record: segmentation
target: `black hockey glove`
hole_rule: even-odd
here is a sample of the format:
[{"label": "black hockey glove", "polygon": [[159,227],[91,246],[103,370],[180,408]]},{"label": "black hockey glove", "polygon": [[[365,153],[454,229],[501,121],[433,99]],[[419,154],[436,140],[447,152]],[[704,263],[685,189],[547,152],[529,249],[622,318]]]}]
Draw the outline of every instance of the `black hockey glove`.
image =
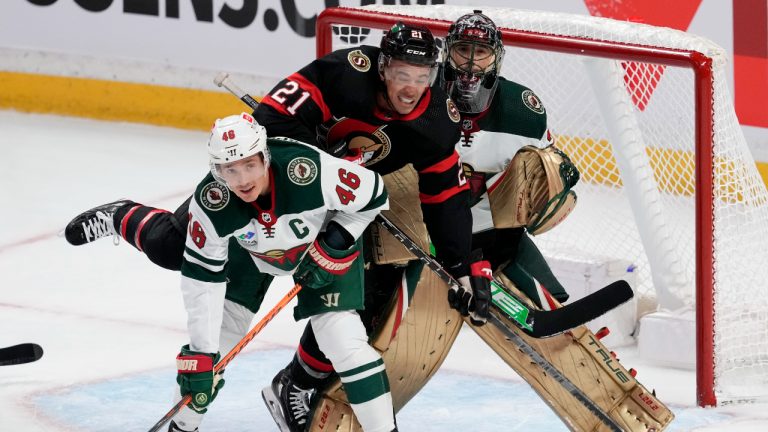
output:
[{"label": "black hockey glove", "polygon": [[470,275],[458,278],[459,286],[451,286],[448,295],[448,301],[451,307],[459,311],[462,316],[469,316],[472,325],[481,326],[485,324],[489,315],[489,311],[491,299],[490,288],[490,283],[492,279],[492,272],[489,261],[483,260],[479,250],[473,253],[473,259],[470,265]]},{"label": "black hockey glove", "polygon": [[327,122],[319,124],[316,128],[316,133],[317,135],[316,140],[318,148],[331,155],[338,158],[342,158],[347,155],[349,146],[347,141],[343,140],[336,142],[328,142],[328,134],[330,129],[337,121],[333,119]]}]

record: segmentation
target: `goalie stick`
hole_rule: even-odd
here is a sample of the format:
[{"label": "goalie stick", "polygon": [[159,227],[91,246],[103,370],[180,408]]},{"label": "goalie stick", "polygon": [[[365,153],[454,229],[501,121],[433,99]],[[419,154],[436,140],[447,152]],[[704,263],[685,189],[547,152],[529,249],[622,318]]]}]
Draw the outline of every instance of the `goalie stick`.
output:
[{"label": "goalie stick", "polygon": [[[625,281],[619,281],[573,303],[550,311],[544,311],[531,309],[515,295],[507,290],[498,279],[494,279],[492,286],[492,306],[489,322],[501,330],[510,341],[555,380],[570,394],[613,432],[623,432],[622,428],[610,416],[527,342],[508,326],[502,317],[506,317],[517,325],[521,331],[534,337],[552,336],[583,324],[628,300],[633,296],[631,288]],[[448,284],[459,284],[454,278],[444,270],[436,260],[425,252],[411,239],[385,216],[380,214],[377,218],[379,223],[401,242],[411,252]],[[550,314],[575,306],[564,314]],[[562,323],[558,323],[557,319],[563,319]]]},{"label": "goalie stick", "polygon": [[[526,302],[505,288],[499,280],[494,278],[491,285],[492,303],[492,311],[496,314],[505,316],[519,327],[525,333],[536,338],[551,337],[586,323],[602,315],[627,301],[633,297],[633,292],[628,283],[622,280],[616,281],[593,293],[560,308],[547,311],[530,308]],[[412,253],[449,285],[456,285],[460,284],[434,259],[423,250],[401,230],[385,216],[380,214],[377,218],[378,222],[408,249]]]},{"label": "goalie stick", "polygon": [[43,350],[40,345],[33,343],[25,343],[3,348],[0,348],[0,366],[23,364],[33,362],[39,360],[43,354]]}]

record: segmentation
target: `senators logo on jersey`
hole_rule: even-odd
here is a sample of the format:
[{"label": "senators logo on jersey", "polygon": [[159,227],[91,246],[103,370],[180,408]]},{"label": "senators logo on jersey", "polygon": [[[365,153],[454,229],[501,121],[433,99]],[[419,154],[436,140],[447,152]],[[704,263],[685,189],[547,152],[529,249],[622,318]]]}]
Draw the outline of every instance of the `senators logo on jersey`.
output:
[{"label": "senators logo on jersey", "polygon": [[255,257],[264,261],[270,265],[285,271],[289,271],[295,268],[300,261],[309,245],[309,243],[302,244],[287,250],[275,249],[262,253],[253,251],[249,251],[250,254]]},{"label": "senators logo on jersey", "polygon": [[391,141],[385,131],[386,125],[376,126],[357,120],[343,117],[328,129],[327,142],[334,143],[344,140],[347,142],[350,153],[359,153],[361,164],[366,167],[374,164],[387,157],[391,150],[392,146]]},{"label": "senators logo on jersey", "polygon": [[370,69],[371,63],[369,57],[364,54],[359,50],[355,50],[348,53],[347,57],[352,67],[358,71],[362,72],[366,72]]}]

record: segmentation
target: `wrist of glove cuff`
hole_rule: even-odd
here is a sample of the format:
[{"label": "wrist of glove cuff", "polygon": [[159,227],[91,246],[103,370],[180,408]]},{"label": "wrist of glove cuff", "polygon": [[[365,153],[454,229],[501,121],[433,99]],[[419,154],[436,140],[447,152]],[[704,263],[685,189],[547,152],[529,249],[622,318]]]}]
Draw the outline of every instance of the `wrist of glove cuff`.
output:
[{"label": "wrist of glove cuff", "polygon": [[220,357],[220,353],[205,353],[193,351],[189,349],[189,345],[184,345],[177,357],[177,371],[178,369],[177,382],[180,387],[180,392],[182,396],[190,394],[192,398],[190,407],[200,413],[206,413],[208,405],[215,399],[218,392],[224,385],[225,381],[221,378],[219,374],[214,373],[214,366]]},{"label": "wrist of glove cuff", "polygon": [[345,274],[349,270],[360,253],[355,245],[349,249],[343,250],[335,249],[327,245],[322,238],[317,238],[308,249],[306,254],[294,275],[294,280],[304,286],[317,289],[325,287],[329,285],[338,277]]},{"label": "wrist of glove cuff", "polygon": [[472,263],[469,266],[469,275],[457,278],[459,285],[450,287],[448,294],[448,301],[450,306],[458,311],[462,316],[469,317],[472,324],[480,326],[486,323],[488,317],[491,299],[490,288],[490,283],[492,279],[492,272],[488,261],[482,260],[480,256],[475,256]]}]

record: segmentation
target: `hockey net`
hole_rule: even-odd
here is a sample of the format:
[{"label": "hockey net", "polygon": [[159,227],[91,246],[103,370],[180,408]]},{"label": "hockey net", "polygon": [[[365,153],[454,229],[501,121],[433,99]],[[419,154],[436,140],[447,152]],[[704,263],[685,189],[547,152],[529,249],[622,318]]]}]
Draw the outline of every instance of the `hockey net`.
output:
[{"label": "hockey net", "polygon": [[[502,75],[534,90],[542,99],[558,146],[573,158],[582,175],[576,190],[580,201],[571,216],[555,229],[534,239],[547,257],[575,251],[625,260],[633,265],[637,277],[636,294],[648,308],[680,311],[696,309],[698,338],[697,359],[698,400],[701,405],[763,399],[768,389],[768,257],[764,243],[768,236],[768,195],[741,132],[726,81],[726,54],[720,47],[705,39],[675,30],[587,16],[493,8],[482,10],[503,29],[506,52]],[[444,36],[451,22],[471,9],[463,6],[372,6],[328,9],[318,19],[318,55],[359,44],[378,45],[383,31],[399,19],[428,26],[438,38]]]}]

